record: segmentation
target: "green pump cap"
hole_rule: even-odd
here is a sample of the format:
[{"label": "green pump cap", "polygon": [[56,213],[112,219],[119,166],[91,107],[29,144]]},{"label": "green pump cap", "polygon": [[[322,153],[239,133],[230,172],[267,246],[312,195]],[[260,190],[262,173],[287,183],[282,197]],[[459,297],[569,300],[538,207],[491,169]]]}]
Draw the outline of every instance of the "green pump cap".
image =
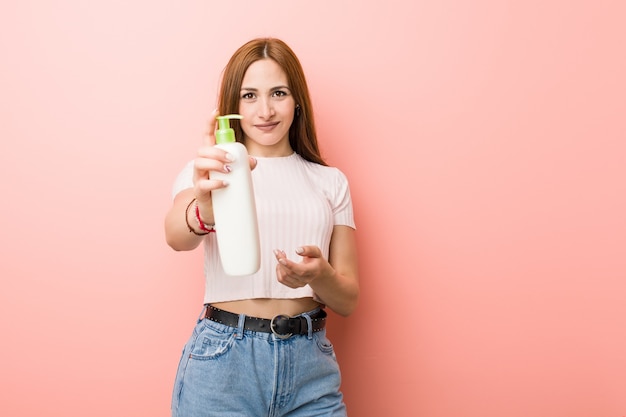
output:
[{"label": "green pump cap", "polygon": [[218,128],[215,134],[216,144],[220,144],[236,142],[234,131],[230,126],[230,119],[243,119],[243,116],[236,114],[229,114],[231,115],[218,116],[216,117],[218,121]]}]

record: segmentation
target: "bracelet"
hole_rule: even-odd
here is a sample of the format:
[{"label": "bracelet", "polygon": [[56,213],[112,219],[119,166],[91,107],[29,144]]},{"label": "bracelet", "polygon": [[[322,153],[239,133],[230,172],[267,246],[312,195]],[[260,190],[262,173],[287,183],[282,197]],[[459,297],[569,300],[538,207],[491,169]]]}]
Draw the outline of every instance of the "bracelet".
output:
[{"label": "bracelet", "polygon": [[185,211],[185,221],[187,226],[189,230],[189,232],[193,233],[198,236],[203,236],[208,234],[209,232],[204,233],[200,233],[195,230],[189,223],[188,217],[188,213],[191,206],[195,201],[196,203],[196,198],[195,198],[191,200],[191,201],[188,205]]},{"label": "bracelet", "polygon": [[199,207],[196,200],[195,208],[196,218],[196,219],[200,229],[208,233],[215,232],[214,226],[204,223],[201,218],[200,215]]}]

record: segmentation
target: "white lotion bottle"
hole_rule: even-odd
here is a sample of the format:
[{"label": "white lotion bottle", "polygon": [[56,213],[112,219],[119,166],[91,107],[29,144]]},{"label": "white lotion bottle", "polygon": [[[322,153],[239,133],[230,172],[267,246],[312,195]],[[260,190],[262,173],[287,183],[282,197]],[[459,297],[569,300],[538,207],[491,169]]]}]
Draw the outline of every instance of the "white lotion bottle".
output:
[{"label": "white lotion bottle", "polygon": [[225,273],[232,276],[242,276],[254,274],[260,267],[260,244],[255,200],[248,154],[244,145],[235,140],[234,130],[230,128],[230,119],[243,119],[240,115],[217,116],[218,122],[218,128],[215,135],[216,139],[216,147],[226,151],[235,159],[228,164],[232,170],[228,173],[209,171],[209,178],[213,180],[223,180],[229,184],[225,187],[212,191],[212,202],[215,225],[215,231],[220,258]]}]

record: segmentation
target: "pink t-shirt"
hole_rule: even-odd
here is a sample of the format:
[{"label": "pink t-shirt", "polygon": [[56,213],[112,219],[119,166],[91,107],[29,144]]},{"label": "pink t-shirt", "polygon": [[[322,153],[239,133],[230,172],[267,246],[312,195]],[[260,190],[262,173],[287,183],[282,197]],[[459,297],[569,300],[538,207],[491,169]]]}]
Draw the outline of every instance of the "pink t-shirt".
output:
[{"label": "pink t-shirt", "polygon": [[[239,277],[228,276],[224,272],[220,261],[214,232],[206,236],[204,244],[205,303],[209,303],[259,298],[274,298],[289,299],[315,296],[310,286],[293,289],[278,283],[276,276],[276,260],[272,250],[277,249],[284,250],[290,260],[298,262],[302,259],[294,252],[298,246],[313,245],[320,247],[324,257],[328,258],[331,235],[335,225],[343,225],[355,228],[351,198],[347,178],[339,169],[320,165],[307,161],[295,153],[286,157],[268,158],[256,157],[258,163],[252,174],[259,226],[261,257],[260,271],[252,275]],[[185,166],[176,179],[173,189],[174,196],[182,190],[193,187],[193,160]],[[214,227],[219,234],[219,223]]]}]

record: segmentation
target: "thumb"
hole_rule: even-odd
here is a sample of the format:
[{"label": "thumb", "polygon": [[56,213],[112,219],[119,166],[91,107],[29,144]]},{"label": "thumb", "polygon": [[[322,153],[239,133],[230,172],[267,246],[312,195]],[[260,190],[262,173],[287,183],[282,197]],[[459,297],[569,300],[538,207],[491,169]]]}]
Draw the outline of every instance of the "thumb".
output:
[{"label": "thumb", "polygon": [[219,114],[218,109],[215,109],[211,114],[207,123],[207,129],[204,136],[203,145],[208,146],[214,146],[216,143],[215,135],[215,131],[217,123],[217,119],[216,118]]},{"label": "thumb", "polygon": [[303,246],[296,248],[295,252],[302,257],[319,258],[322,256],[321,250],[317,246],[313,246],[307,245],[309,246]]}]

